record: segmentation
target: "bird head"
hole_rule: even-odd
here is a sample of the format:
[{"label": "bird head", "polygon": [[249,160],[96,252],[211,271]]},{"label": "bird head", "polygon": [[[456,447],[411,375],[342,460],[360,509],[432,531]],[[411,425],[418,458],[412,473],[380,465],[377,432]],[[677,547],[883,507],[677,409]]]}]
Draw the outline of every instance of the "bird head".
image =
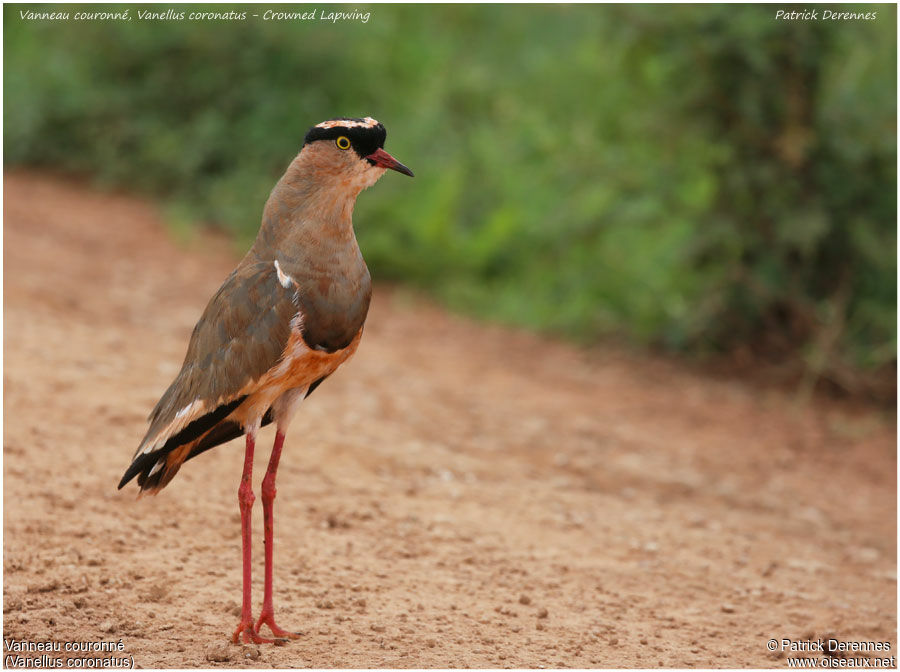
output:
[{"label": "bird head", "polygon": [[389,169],[411,176],[413,172],[383,149],[386,136],[384,125],[369,117],[363,119],[347,118],[337,118],[322,122],[311,128],[306,135],[300,157],[304,164],[321,180],[356,193],[372,185]]}]

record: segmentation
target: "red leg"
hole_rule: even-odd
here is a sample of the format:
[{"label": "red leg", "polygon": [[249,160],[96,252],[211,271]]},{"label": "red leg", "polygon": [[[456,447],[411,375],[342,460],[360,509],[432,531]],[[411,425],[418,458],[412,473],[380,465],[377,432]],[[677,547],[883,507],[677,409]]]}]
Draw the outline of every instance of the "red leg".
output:
[{"label": "red leg", "polygon": [[256,624],[257,633],[262,624],[268,625],[273,634],[277,637],[298,638],[299,634],[284,630],[275,623],[272,598],[274,535],[273,506],[276,494],[275,479],[284,440],[284,433],[277,431],[266,474],[263,481],[261,490],[264,516],[265,570],[264,599],[261,614]]},{"label": "red leg", "polygon": [[242,542],[243,582],[243,592],[241,620],[234,633],[232,639],[233,643],[238,643],[242,632],[244,642],[269,643],[273,641],[259,637],[253,626],[251,595],[251,520],[252,506],[255,500],[252,488],[252,472],[255,443],[255,433],[247,432],[246,439],[245,458],[242,477],[238,492],[238,498],[241,515]]}]

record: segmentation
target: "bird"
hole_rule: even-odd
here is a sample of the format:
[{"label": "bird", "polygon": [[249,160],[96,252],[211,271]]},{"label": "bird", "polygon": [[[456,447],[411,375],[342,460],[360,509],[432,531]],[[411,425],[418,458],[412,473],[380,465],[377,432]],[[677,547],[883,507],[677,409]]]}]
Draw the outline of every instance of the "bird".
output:
[{"label": "bird", "polygon": [[[263,210],[261,225],[254,243],[208,303],[192,333],[181,370],[148,416],[149,426],[118,486],[119,490],[136,477],[141,494],[156,494],[174,478],[184,462],[243,434],[245,445],[243,469],[238,489],[242,544],[242,618],[232,636],[232,642],[280,643],[299,635],[276,625],[272,597],[276,474],[289,425],[303,400],[358,350],[371,298],[371,278],[356,239],[352,216],[358,194],[378,181],[389,169],[413,177],[413,172],[384,150],[386,127],[373,118],[337,117],[321,122],[307,131],[301,149],[271,192]],[[259,620],[253,620],[251,596],[251,512],[255,498],[251,482],[257,430],[271,423],[276,425],[275,439],[261,488],[264,523],[265,565],[264,598]],[[275,639],[261,636],[262,626],[267,625]]]}]

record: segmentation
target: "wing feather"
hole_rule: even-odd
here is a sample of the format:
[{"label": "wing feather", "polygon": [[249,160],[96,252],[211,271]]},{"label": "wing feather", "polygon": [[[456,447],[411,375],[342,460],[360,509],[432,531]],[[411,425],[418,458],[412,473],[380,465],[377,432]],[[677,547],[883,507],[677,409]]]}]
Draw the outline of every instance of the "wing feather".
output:
[{"label": "wing feather", "polygon": [[254,390],[254,385],[282,359],[289,342],[292,324],[300,311],[295,287],[284,287],[272,262],[258,262],[240,266],[229,276],[211,299],[193,331],[181,371],[160,399],[148,418],[150,424],[120,487],[142,470],[138,462],[150,468],[159,460],[161,455],[197,438],[222,419],[223,408],[229,413]]}]

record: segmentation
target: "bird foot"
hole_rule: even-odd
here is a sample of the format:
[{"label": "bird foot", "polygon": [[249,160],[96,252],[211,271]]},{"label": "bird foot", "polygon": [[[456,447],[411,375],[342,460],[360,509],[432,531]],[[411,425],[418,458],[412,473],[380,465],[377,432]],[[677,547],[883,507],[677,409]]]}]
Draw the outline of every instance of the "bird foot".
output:
[{"label": "bird foot", "polygon": [[264,610],[261,614],[255,626],[255,631],[257,634],[263,624],[267,625],[276,638],[287,639],[294,639],[302,637],[300,633],[287,631],[277,625],[274,620],[273,612]]},{"label": "bird foot", "polygon": [[233,634],[232,641],[235,644],[239,643],[242,634],[242,639],[243,643],[254,643],[258,644],[269,643],[276,643],[276,640],[265,638],[260,636],[255,628],[254,629],[252,618],[248,617],[240,622]]}]

